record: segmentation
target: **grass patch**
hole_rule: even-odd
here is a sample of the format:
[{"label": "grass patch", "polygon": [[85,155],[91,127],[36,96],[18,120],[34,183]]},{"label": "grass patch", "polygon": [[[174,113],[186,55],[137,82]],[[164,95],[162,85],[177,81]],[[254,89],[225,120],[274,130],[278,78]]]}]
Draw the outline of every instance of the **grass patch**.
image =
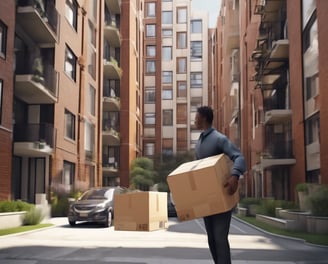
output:
[{"label": "grass patch", "polygon": [[302,239],[309,243],[320,245],[328,246],[328,235],[326,234],[316,234],[304,232],[293,231],[281,229],[259,221],[254,218],[256,217],[247,217],[236,215],[234,215],[238,218],[248,223],[258,227],[268,232],[275,234],[291,237]]},{"label": "grass patch", "polygon": [[54,225],[49,223],[43,223],[45,224],[29,225],[12,228],[6,229],[0,229],[0,236],[12,234],[28,231],[39,229],[52,226]]}]

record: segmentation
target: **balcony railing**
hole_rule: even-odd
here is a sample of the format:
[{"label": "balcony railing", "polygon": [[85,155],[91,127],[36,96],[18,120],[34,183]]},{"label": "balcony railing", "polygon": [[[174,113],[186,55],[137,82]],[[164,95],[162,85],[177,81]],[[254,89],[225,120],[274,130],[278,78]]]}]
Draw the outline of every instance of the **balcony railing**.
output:
[{"label": "balcony railing", "polygon": [[[57,79],[58,73],[54,69],[53,65],[49,64],[45,64],[41,66],[41,69],[35,69],[35,67],[24,61],[17,61],[21,65],[16,70],[16,95],[20,98],[31,103],[46,103],[53,102],[58,96],[58,84]],[[29,92],[25,91],[30,88]],[[49,96],[54,98],[48,98]],[[29,98],[23,98],[27,96]],[[41,90],[44,89],[44,91]]]},{"label": "balcony railing", "polygon": [[102,158],[103,166],[104,167],[105,167],[116,170],[119,169],[119,156],[115,156],[103,155],[103,160]]},{"label": "balcony railing", "polygon": [[292,148],[292,140],[273,140],[272,142],[270,138],[266,138],[267,143],[266,146],[265,150],[262,154],[262,158],[269,159],[290,159],[294,158]]},{"label": "balcony railing", "polygon": [[[17,11],[17,17],[20,24],[25,31],[29,33],[29,35],[39,43],[43,43],[56,42],[56,37],[58,34],[58,20],[59,16],[53,1],[33,0],[18,0],[17,3],[18,8]],[[49,36],[48,28],[52,31]],[[52,35],[53,33],[54,37]]]},{"label": "balcony railing", "polygon": [[45,144],[51,147],[52,148],[54,147],[55,131],[53,124],[45,123],[41,123],[39,124],[15,124],[14,129],[14,142],[38,142],[41,144]]}]

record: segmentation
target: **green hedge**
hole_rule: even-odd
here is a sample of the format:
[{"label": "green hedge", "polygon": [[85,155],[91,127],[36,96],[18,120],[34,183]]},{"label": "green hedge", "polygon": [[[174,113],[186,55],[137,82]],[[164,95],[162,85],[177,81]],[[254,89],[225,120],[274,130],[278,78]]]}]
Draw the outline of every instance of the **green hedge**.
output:
[{"label": "green hedge", "polygon": [[309,201],[312,209],[312,213],[314,216],[327,217],[328,217],[328,188],[327,186],[323,186],[319,189],[309,197]]},{"label": "green hedge", "polygon": [[9,212],[27,211],[32,210],[30,209],[34,207],[34,204],[29,204],[29,203],[18,200],[16,201],[2,200],[4,201],[0,201],[0,213]]}]

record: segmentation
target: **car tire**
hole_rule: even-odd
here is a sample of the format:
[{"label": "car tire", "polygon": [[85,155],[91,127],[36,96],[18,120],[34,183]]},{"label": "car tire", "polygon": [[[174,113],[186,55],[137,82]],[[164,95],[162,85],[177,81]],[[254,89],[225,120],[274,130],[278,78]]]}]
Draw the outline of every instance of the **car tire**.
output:
[{"label": "car tire", "polygon": [[70,221],[69,219],[69,223],[71,226],[75,226],[76,222],[74,221]]},{"label": "car tire", "polygon": [[108,211],[108,212],[105,224],[104,223],[105,227],[110,227],[112,224],[112,211]]}]

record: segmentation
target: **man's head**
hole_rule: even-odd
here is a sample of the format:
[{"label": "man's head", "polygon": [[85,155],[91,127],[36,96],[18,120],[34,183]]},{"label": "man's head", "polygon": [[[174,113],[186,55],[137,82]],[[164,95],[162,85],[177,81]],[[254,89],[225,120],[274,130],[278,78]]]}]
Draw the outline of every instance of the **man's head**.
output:
[{"label": "man's head", "polygon": [[198,128],[196,129],[200,129],[204,130],[212,126],[213,120],[213,111],[210,107],[206,106],[202,106],[198,108],[197,111],[195,119],[195,126]]}]

